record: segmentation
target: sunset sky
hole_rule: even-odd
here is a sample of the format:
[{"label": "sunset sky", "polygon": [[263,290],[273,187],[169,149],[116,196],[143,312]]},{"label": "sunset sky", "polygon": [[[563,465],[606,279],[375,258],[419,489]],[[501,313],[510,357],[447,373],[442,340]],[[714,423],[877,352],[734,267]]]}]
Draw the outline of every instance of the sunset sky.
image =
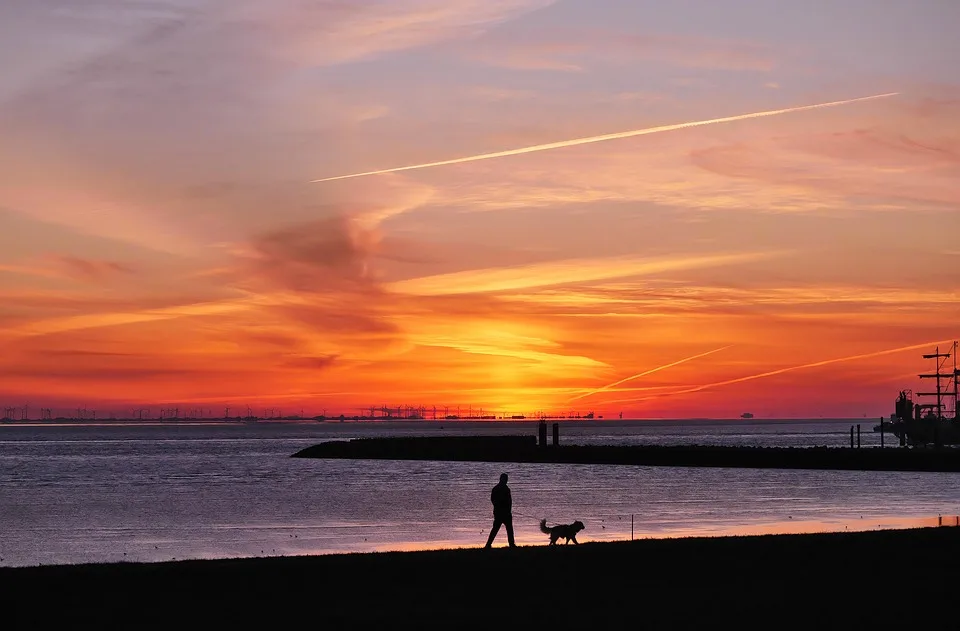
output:
[{"label": "sunset sky", "polygon": [[[587,412],[628,417],[850,417],[890,415],[898,389],[918,387],[917,373],[931,368],[919,356],[960,336],[960,2],[952,0],[93,0],[4,0],[0,8],[0,396],[3,405],[101,412],[165,407],[355,413],[372,406],[474,407],[496,414]],[[493,153],[581,138],[894,93],[883,98],[446,165],[327,181],[315,180]]]}]

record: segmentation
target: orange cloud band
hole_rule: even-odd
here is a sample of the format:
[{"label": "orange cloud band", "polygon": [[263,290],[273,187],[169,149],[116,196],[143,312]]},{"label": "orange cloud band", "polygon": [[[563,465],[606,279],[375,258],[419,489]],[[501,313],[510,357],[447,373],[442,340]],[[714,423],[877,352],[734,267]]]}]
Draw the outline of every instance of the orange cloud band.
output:
[{"label": "orange cloud band", "polygon": [[867,359],[912,350],[922,349],[949,342],[949,340],[940,340],[861,354],[825,360],[773,370],[761,373],[713,383],[686,388],[670,392],[637,398],[604,402],[610,404],[639,402],[658,398],[699,392],[705,390],[778,375],[803,369],[814,368],[839,363],[863,359]]},{"label": "orange cloud band", "polygon": [[592,391],[584,393],[568,399],[568,403],[594,395],[608,390],[626,382],[664,370],[690,361],[697,359],[731,348],[731,345],[722,347],[688,357],[666,364],[645,371],[622,379]]}]

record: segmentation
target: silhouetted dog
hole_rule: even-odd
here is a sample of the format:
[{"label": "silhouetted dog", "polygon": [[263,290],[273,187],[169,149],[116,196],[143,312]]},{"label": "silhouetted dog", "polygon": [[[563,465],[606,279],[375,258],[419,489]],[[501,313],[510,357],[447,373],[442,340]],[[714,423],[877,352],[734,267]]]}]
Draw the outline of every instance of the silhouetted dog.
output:
[{"label": "silhouetted dog", "polygon": [[544,518],[540,523],[540,530],[544,533],[550,535],[550,545],[555,545],[557,541],[562,538],[565,539],[567,544],[572,540],[577,545],[576,534],[586,527],[581,521],[576,521],[571,524],[559,525],[548,527]]}]

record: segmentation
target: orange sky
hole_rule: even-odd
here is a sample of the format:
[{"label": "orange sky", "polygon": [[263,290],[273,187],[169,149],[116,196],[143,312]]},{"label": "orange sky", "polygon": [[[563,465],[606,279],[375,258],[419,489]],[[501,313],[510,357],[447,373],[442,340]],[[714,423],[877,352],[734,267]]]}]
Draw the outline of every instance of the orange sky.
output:
[{"label": "orange sky", "polygon": [[[116,410],[231,406],[353,413],[371,406],[481,407],[492,413],[583,412],[642,417],[836,417],[889,415],[899,388],[917,388],[923,353],[960,335],[960,47],[946,25],[960,22],[960,6],[942,2],[775,2],[779,12],[754,12],[747,0],[721,0],[695,12],[634,3],[533,0],[407,0],[306,5],[292,0],[238,3],[172,0],[140,4],[103,0],[98,11],[43,2],[0,6],[0,57],[14,62],[0,80],[0,398],[3,407]],[[894,92],[897,97],[446,166],[325,182],[316,179],[495,152],[576,138]]]}]

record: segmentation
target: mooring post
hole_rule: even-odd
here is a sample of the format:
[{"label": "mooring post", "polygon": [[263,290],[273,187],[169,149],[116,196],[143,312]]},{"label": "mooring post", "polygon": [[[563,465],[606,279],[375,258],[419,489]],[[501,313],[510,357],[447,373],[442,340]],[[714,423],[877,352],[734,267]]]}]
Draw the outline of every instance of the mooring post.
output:
[{"label": "mooring post", "polygon": [[547,425],[545,420],[541,419],[538,425],[538,432],[539,446],[544,449],[547,445]]},{"label": "mooring post", "polygon": [[855,426],[851,425],[850,430],[850,448],[853,449],[854,447],[854,427]]},{"label": "mooring post", "polygon": [[553,445],[558,447],[559,443],[559,423],[555,422],[553,425]]},{"label": "mooring post", "polygon": [[856,427],[857,431],[857,448],[859,449],[861,446],[861,425],[857,423]]},{"label": "mooring post", "polygon": [[881,448],[885,447],[884,446],[884,424],[883,417],[881,417],[880,420],[880,430]]}]

